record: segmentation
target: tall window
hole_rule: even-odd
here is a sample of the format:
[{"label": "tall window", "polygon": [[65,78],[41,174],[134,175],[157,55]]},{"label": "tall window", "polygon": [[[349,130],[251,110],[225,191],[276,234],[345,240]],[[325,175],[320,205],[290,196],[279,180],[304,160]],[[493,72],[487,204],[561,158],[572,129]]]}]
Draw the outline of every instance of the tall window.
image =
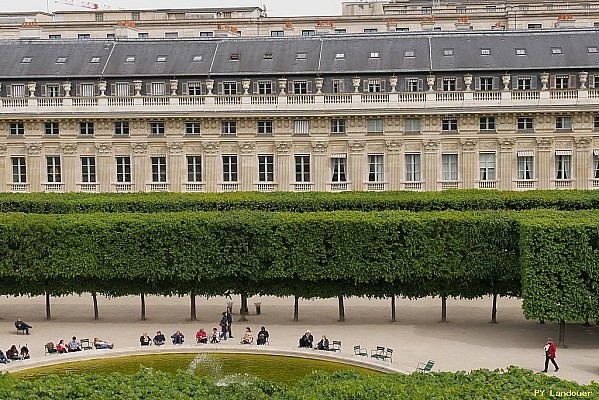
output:
[{"label": "tall window", "polygon": [[237,93],[237,82],[224,82],[222,83],[223,91],[223,95],[236,95]]},{"label": "tall window", "polygon": [[258,155],[259,178],[258,176],[259,182],[274,182],[274,159],[273,155]]},{"label": "tall window", "polygon": [[167,181],[166,157],[162,156],[157,156],[155,157],[151,157],[152,173],[152,182],[159,183],[163,183]]},{"label": "tall window", "polygon": [[191,81],[187,82],[187,87],[188,95],[193,96],[197,96],[202,94],[202,91],[201,82],[195,81]]},{"label": "tall window", "polygon": [[14,123],[10,123],[10,135],[24,135],[24,123],[20,122],[12,122]]},{"label": "tall window", "polygon": [[382,118],[378,118],[376,119],[368,119],[367,122],[367,133],[370,134],[382,134],[383,132],[383,120]]},{"label": "tall window", "polygon": [[310,155],[295,155],[295,178],[296,182],[310,182]]},{"label": "tall window", "polygon": [[568,180],[572,178],[571,170],[571,166],[572,158],[571,151],[561,151],[557,150],[555,159],[556,179],[559,180]]},{"label": "tall window", "polygon": [[129,122],[127,121],[119,121],[115,122],[115,130],[114,134],[117,135],[122,135],[124,136],[129,135]]},{"label": "tall window", "polygon": [[445,133],[457,132],[458,130],[458,122],[457,118],[443,118],[442,121],[442,131]]},{"label": "tall window", "polygon": [[456,89],[456,78],[443,78],[442,81],[442,90],[445,91],[455,91]]},{"label": "tall window", "polygon": [[442,179],[446,181],[458,181],[458,154],[442,154]]},{"label": "tall window", "polygon": [[225,135],[229,134],[230,135],[235,135],[236,133],[236,121],[222,121],[221,124],[221,134]]},{"label": "tall window", "polygon": [[495,153],[480,153],[479,158],[480,181],[494,181],[496,178],[496,171],[495,160],[496,156]]},{"label": "tall window", "polygon": [[332,119],[331,122],[331,134],[345,134],[346,132],[346,123],[345,119]]},{"label": "tall window", "polygon": [[26,86],[23,84],[11,84],[13,85],[8,85],[6,86],[7,94],[8,97],[26,97]]},{"label": "tall window", "polygon": [[272,135],[273,133],[273,127],[272,120],[265,120],[263,121],[258,121],[257,124],[257,133],[260,135]]},{"label": "tall window", "polygon": [[294,81],[293,84],[293,94],[308,94],[309,90],[308,89],[308,82],[306,81]]},{"label": "tall window", "polygon": [[593,150],[593,178],[595,179],[599,179],[599,150]]},{"label": "tall window", "polygon": [[46,158],[47,162],[47,183],[61,183],[61,161],[59,156],[49,156]]},{"label": "tall window", "polygon": [[422,86],[419,79],[417,78],[407,78],[405,82],[406,90],[408,92],[416,92],[420,90],[421,90],[421,86]]},{"label": "tall window", "polygon": [[80,135],[93,135],[94,133],[94,123],[92,122],[80,122]]},{"label": "tall window", "polygon": [[259,81],[257,84],[257,93],[261,95],[268,95],[273,94],[272,83],[271,81]]},{"label": "tall window", "polygon": [[531,77],[527,77],[518,77],[517,80],[517,89],[520,90],[529,90],[532,88],[531,81]]},{"label": "tall window", "polygon": [[117,156],[116,159],[116,177],[118,183],[131,183],[131,162],[130,157],[126,156]]},{"label": "tall window", "polygon": [[332,93],[336,94],[339,93],[343,93],[344,91],[344,81],[341,79],[333,79],[332,82]]},{"label": "tall window", "polygon": [[225,155],[222,157],[223,161],[223,182],[238,182],[238,172],[237,155]]},{"label": "tall window", "polygon": [[367,82],[367,92],[370,93],[378,93],[382,91],[381,80],[379,79],[369,79]]},{"label": "tall window", "polygon": [[187,178],[188,182],[202,182],[202,169],[201,156],[197,155],[188,155],[187,158],[187,166],[188,176]]},{"label": "tall window", "polygon": [[480,90],[487,91],[493,90],[493,77],[480,77]]},{"label": "tall window", "polygon": [[199,135],[200,133],[200,122],[194,121],[189,121],[185,123],[185,134],[188,135]]},{"label": "tall window", "polygon": [[523,152],[518,152],[517,157],[517,175],[519,180],[530,180],[534,179],[534,156],[532,151],[521,151]]},{"label": "tall window", "polygon": [[26,183],[26,161],[25,157],[11,157],[12,165],[12,183]]},{"label": "tall window", "polygon": [[46,92],[46,94],[45,92],[46,97],[59,97],[60,93],[60,89],[58,84],[49,84],[45,86]]},{"label": "tall window", "polygon": [[421,154],[406,154],[405,159],[406,181],[412,182],[417,181],[421,181]]},{"label": "tall window", "polygon": [[162,96],[166,95],[166,86],[164,82],[155,82],[151,83],[151,95],[158,96]]},{"label": "tall window", "polygon": [[95,157],[81,157],[81,161],[82,183],[96,183],[96,166]]},{"label": "tall window", "polygon": [[567,89],[569,86],[569,76],[567,75],[559,75],[555,77],[555,88],[558,89]]},{"label": "tall window", "polygon": [[368,182],[384,182],[384,173],[383,154],[371,154],[373,155],[368,155],[369,173]]},{"label": "tall window", "polygon": [[331,158],[331,181],[334,183],[347,182],[347,160],[345,155],[339,156]]}]

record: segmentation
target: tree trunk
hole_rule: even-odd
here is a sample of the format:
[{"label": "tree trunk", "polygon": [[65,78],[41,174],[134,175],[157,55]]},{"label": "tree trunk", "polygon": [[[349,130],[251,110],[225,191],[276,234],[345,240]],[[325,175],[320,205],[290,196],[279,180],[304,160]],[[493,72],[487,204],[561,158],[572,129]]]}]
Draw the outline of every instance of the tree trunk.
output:
[{"label": "tree trunk", "polygon": [[46,319],[49,320],[51,319],[50,299],[50,296],[48,292],[46,292]]},{"label": "tree trunk", "polygon": [[492,314],[492,323],[497,324],[497,294],[493,294]]},{"label": "tree trunk", "polygon": [[562,348],[566,348],[567,347],[565,343],[565,328],[566,330],[565,320],[560,320],[559,323],[559,334],[558,341],[560,345]]},{"label": "tree trunk", "polygon": [[298,310],[299,305],[298,296],[294,296],[294,312],[293,321],[297,322],[299,318],[299,308]]},{"label": "tree trunk", "polygon": [[246,316],[248,312],[247,300],[247,296],[244,292],[243,294],[242,292],[241,297],[240,319],[239,321],[243,322],[247,321],[247,320]]},{"label": "tree trunk", "polygon": [[142,292],[140,296],[141,298],[141,320],[144,321],[146,320],[146,315],[145,298],[145,294],[143,293]]},{"label": "tree trunk", "polygon": [[441,297],[442,301],[442,309],[441,322],[447,322],[447,296],[444,295]]},{"label": "tree trunk", "polygon": [[94,319],[97,320],[99,319],[99,314],[97,298],[97,294],[94,292],[92,295],[94,310]]},{"label": "tree trunk", "polygon": [[396,299],[394,294],[391,299],[391,305],[392,317],[391,322],[396,322]]},{"label": "tree trunk", "polygon": [[196,297],[195,293],[191,293],[190,297],[191,305],[190,303],[191,311],[190,320],[193,321],[197,321],[196,306]]},{"label": "tree trunk", "polygon": [[345,322],[344,302],[343,296],[341,294],[339,297],[338,295],[339,305],[339,322]]}]

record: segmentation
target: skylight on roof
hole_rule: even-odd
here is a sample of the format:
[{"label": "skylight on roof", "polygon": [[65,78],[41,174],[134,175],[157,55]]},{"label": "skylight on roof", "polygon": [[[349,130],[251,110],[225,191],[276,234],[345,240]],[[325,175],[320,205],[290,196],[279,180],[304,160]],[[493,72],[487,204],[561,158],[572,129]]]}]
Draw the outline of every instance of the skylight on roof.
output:
[{"label": "skylight on roof", "polygon": [[195,55],[192,60],[192,62],[199,62],[203,60],[203,56],[199,55]]},{"label": "skylight on roof", "polygon": [[134,56],[127,56],[125,59],[125,63],[131,63],[135,62],[136,57]]},{"label": "skylight on roof", "polygon": [[522,48],[517,48],[515,49],[516,55],[521,56],[525,56],[526,54],[526,49]]},{"label": "skylight on roof", "polygon": [[551,49],[551,51],[553,55],[562,54],[562,48],[560,47],[555,47]]},{"label": "skylight on roof", "polygon": [[378,59],[379,57],[379,52],[371,52],[370,54],[370,58],[373,59]]},{"label": "skylight on roof", "polygon": [[406,50],[404,53],[404,57],[409,57],[407,58],[414,57],[415,57],[415,53],[414,50],[409,49],[411,50]]},{"label": "skylight on roof", "polygon": [[32,59],[32,57],[23,57],[21,61],[21,63],[31,63]]},{"label": "skylight on roof", "polygon": [[266,52],[268,53],[264,53],[264,59],[272,59],[273,57],[273,53],[271,52]]},{"label": "skylight on roof", "polygon": [[598,47],[596,46],[589,46],[588,48],[587,46],[588,53],[598,53]]},{"label": "skylight on roof", "polygon": [[335,59],[339,60],[340,59],[345,59],[345,54],[343,53],[336,53]]},{"label": "skylight on roof", "polygon": [[238,61],[240,58],[240,54],[238,53],[231,53],[229,59],[231,61]]},{"label": "skylight on roof", "polygon": [[445,56],[453,56],[454,52],[453,49],[444,49],[443,54]]},{"label": "skylight on roof", "polygon": [[166,62],[167,58],[167,56],[159,55],[158,57],[157,55],[156,62]]},{"label": "skylight on roof", "polygon": [[297,53],[297,57],[295,57],[299,60],[306,60],[307,56],[306,58],[306,53]]},{"label": "skylight on roof", "polygon": [[67,57],[58,57],[56,61],[57,64],[62,64],[66,63],[67,59]]},{"label": "skylight on roof", "polygon": [[90,61],[92,63],[99,63],[100,61],[100,57],[92,57]]},{"label": "skylight on roof", "polygon": [[491,50],[489,49],[482,49],[480,51],[482,56],[483,55],[489,55],[491,54]]}]

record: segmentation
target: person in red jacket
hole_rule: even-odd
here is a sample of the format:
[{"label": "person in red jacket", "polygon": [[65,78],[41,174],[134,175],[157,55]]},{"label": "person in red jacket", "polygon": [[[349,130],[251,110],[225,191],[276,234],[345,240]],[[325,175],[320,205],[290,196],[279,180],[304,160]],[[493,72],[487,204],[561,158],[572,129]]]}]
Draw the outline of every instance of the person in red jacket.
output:
[{"label": "person in red jacket", "polygon": [[560,369],[559,368],[555,360],[557,347],[555,343],[553,342],[551,338],[548,338],[548,339],[545,346],[544,345],[545,357],[545,367],[543,371],[546,374],[549,362],[550,361],[551,361],[555,368],[555,372],[556,372]]}]

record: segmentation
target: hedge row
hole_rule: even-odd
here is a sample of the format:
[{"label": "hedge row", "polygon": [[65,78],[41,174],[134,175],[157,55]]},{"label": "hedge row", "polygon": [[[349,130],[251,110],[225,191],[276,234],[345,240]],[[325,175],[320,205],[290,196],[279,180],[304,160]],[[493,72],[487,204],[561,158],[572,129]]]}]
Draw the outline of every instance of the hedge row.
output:
[{"label": "hedge row", "polygon": [[163,212],[249,210],[272,211],[307,212],[336,211],[342,210],[361,211],[405,210],[417,212],[426,211],[456,210],[460,211],[479,210],[523,210],[543,208],[566,210],[599,209],[599,191],[530,191],[518,192],[483,190],[456,190],[437,192],[359,192],[325,193],[321,192],[299,193],[278,192],[272,193],[245,192],[225,193],[146,193],[124,194],[80,194],[76,193],[58,194],[32,193],[28,194],[8,193],[0,193],[0,212],[18,212],[48,214],[86,213],[95,212],[138,212],[142,213]]},{"label": "hedge row", "polygon": [[364,376],[352,371],[331,373],[315,372],[292,386],[255,379],[242,384],[219,385],[205,378],[192,375],[182,371],[175,375],[143,368],[134,375],[113,374],[69,374],[63,377],[51,375],[32,381],[19,380],[7,374],[0,376],[0,398],[18,400],[53,400],[90,399],[102,400],[119,399],[139,400],[168,399],[284,399],[288,400],[303,399],[341,400],[346,399],[443,399],[447,400],[484,399],[528,400],[554,397],[599,398],[599,384],[583,385],[513,367],[505,371],[474,370],[469,373],[462,372],[416,373],[409,375],[392,374],[388,375]]}]

